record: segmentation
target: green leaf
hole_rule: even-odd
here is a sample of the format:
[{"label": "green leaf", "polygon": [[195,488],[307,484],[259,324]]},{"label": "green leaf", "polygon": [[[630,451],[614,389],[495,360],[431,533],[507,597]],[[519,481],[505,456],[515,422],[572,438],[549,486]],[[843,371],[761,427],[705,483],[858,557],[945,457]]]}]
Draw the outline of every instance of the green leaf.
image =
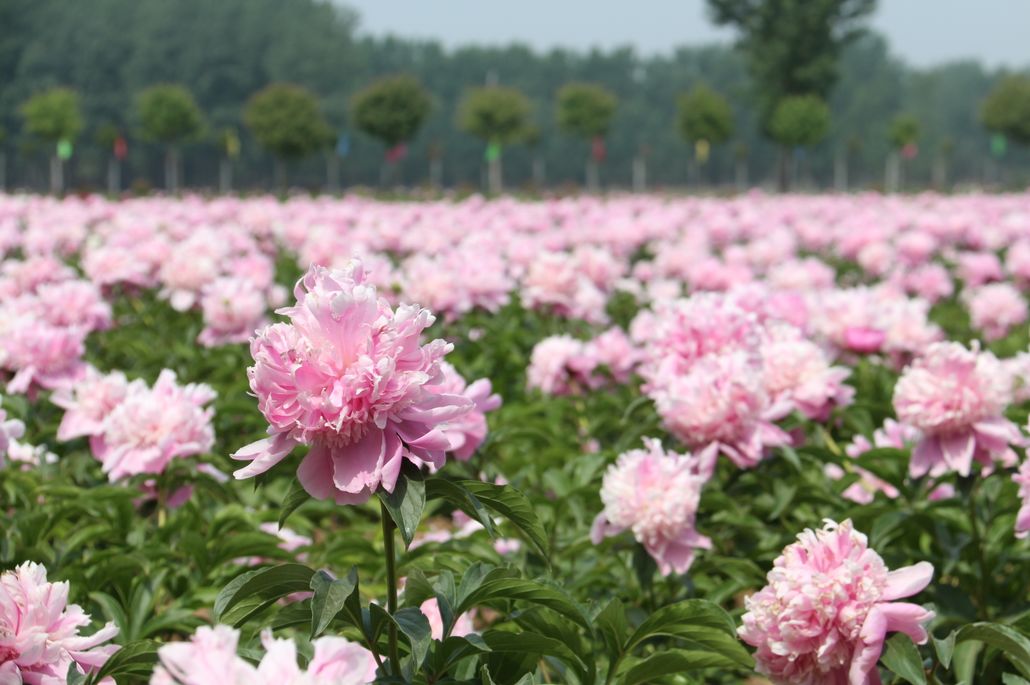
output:
[{"label": "green leaf", "polygon": [[301,564],[285,564],[277,566],[250,571],[240,575],[224,587],[216,598],[214,606],[214,616],[216,620],[238,626],[251,616],[277,600],[295,592],[301,592],[310,589],[311,578],[314,574],[313,570]]},{"label": "green leaf", "polygon": [[1030,681],[1027,680],[1019,676],[1010,673],[1006,673],[1002,675],[1002,681],[1003,685],[1030,685]]},{"label": "green leaf", "polygon": [[417,607],[407,607],[400,609],[392,615],[383,607],[377,604],[370,604],[370,610],[373,617],[394,623],[400,632],[407,637],[409,643],[416,672],[421,665],[427,654],[432,641],[430,625],[428,619]]},{"label": "green leaf", "polygon": [[737,640],[734,622],[723,609],[708,601],[695,599],[682,601],[657,610],[640,625],[627,642],[625,651],[631,651],[647,639],[658,636],[672,637],[684,641],[690,650],[710,651],[721,655],[743,668],[753,668],[753,658]]},{"label": "green leaf", "polygon": [[506,653],[513,653],[521,655],[529,653],[555,657],[578,670],[583,672],[587,667],[580,658],[561,641],[540,634],[529,632],[522,632],[516,633],[498,630],[488,630],[482,636],[483,640],[493,652]]},{"label": "green leaf", "polygon": [[640,661],[627,670],[621,679],[622,685],[637,685],[641,683],[651,682],[655,679],[663,676],[676,674],[708,668],[732,668],[740,666],[734,660],[714,652],[690,650],[673,649],[654,654]]},{"label": "green leaf", "polygon": [[503,486],[477,481],[465,481],[461,484],[476,497],[483,505],[501,515],[515,526],[537,549],[547,559],[547,537],[544,527],[535,514],[533,505],[525,495],[510,485]]},{"label": "green leaf", "polygon": [[944,640],[939,640],[931,635],[931,639],[938,657],[938,660],[945,669],[950,668],[951,661],[955,646],[956,633],[952,632]]},{"label": "green leaf", "polygon": [[623,647],[627,638],[629,629],[624,606],[619,599],[615,598],[609,602],[597,616],[594,621],[605,643],[610,659],[614,660],[624,653]]},{"label": "green leaf", "polygon": [[562,590],[535,581],[513,578],[500,578],[486,581],[466,597],[456,610],[458,615],[479,604],[493,600],[525,601],[546,607],[566,617],[589,630],[590,622],[584,611]]},{"label": "green leaf", "polygon": [[280,507],[280,514],[278,520],[278,528],[282,529],[288,517],[297,509],[311,498],[298,479],[294,478],[289,490]]},{"label": "green leaf", "polygon": [[336,579],[326,571],[322,570],[314,573],[310,581],[310,587],[314,592],[311,602],[311,640],[321,635],[332,621],[344,608],[347,601],[357,594],[358,586],[357,569],[353,568],[346,578]]},{"label": "green leaf", "polygon": [[381,490],[377,493],[400,532],[406,548],[411,544],[421,519],[426,500],[426,486],[421,474],[414,468],[406,468],[399,477],[393,492],[389,493]]},{"label": "green leaf", "polygon": [[488,511],[481,501],[466,488],[458,483],[436,476],[425,480],[427,499],[443,499],[460,509],[483,525],[491,537],[496,537],[493,522]]},{"label": "green leaf", "polygon": [[69,665],[66,675],[66,681],[67,685],[84,685],[87,681],[87,676],[80,671],[77,662],[72,661]]},{"label": "green leaf", "polygon": [[921,657],[916,647],[909,636],[903,633],[897,633],[887,641],[885,652],[882,657],[883,664],[893,673],[912,685],[927,685]]},{"label": "green leaf", "polygon": [[967,625],[959,629],[955,636],[956,643],[961,643],[969,641],[978,641],[998,649],[1004,654],[1010,663],[1017,668],[1024,677],[1030,677],[1030,640],[1014,629],[1008,626],[999,624],[982,622]]},{"label": "green leaf", "polygon": [[143,640],[126,645],[113,654],[99,671],[91,675],[87,681],[90,685],[101,682],[104,678],[111,677],[117,682],[127,676],[149,676],[158,658],[157,653],[159,643],[148,640]]}]

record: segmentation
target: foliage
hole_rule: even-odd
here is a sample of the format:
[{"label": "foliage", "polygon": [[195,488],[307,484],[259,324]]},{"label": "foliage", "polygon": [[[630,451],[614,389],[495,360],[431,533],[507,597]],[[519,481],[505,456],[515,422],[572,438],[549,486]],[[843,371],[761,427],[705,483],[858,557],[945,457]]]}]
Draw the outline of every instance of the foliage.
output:
[{"label": "foliage", "polygon": [[769,131],[772,138],[780,144],[791,147],[810,146],[820,142],[828,133],[830,122],[830,111],[822,100],[814,96],[794,96],[784,98],[776,107],[769,125]]},{"label": "foliage", "polygon": [[78,95],[69,88],[54,88],[30,97],[20,108],[27,132],[47,142],[56,142],[62,140],[73,141],[80,133],[84,125],[79,107]]},{"label": "foliage", "polygon": [[459,125],[464,131],[486,141],[509,145],[525,138],[528,130],[532,107],[527,97],[519,90],[506,87],[494,86],[472,89],[466,94],[459,110]]},{"label": "foliage", "polygon": [[678,104],[677,126],[681,136],[690,143],[704,140],[714,145],[726,142],[733,133],[734,125],[732,109],[726,99],[706,85],[702,84],[679,97]]},{"label": "foliage", "polygon": [[983,102],[980,111],[980,117],[985,127],[992,131],[1003,134],[1020,145],[1030,145],[1030,77],[1014,75],[1005,78],[998,83]]},{"label": "foliage", "polygon": [[150,140],[168,144],[181,142],[199,136],[203,126],[202,115],[192,95],[184,86],[177,84],[159,84],[151,87],[140,93],[137,99],[137,111],[144,138]]},{"label": "foliage", "polygon": [[889,134],[889,139],[892,146],[896,149],[900,149],[908,145],[916,143],[919,137],[920,131],[920,122],[915,116],[908,114],[900,114],[891,123]]},{"label": "foliage", "polygon": [[352,116],[356,127],[390,147],[409,141],[414,138],[432,108],[430,96],[418,80],[410,75],[403,74],[383,78],[368,86],[353,96],[351,103]]},{"label": "foliage", "polygon": [[305,88],[295,84],[279,83],[267,86],[249,99],[244,115],[244,121],[259,143],[278,157],[284,159],[299,159],[311,154],[326,145],[333,135],[320,110],[315,95]]},{"label": "foliage", "polygon": [[564,86],[558,91],[556,104],[557,122],[560,129],[568,135],[587,139],[606,135],[609,131],[618,105],[618,100],[615,94],[601,85],[589,83],[571,83]]}]

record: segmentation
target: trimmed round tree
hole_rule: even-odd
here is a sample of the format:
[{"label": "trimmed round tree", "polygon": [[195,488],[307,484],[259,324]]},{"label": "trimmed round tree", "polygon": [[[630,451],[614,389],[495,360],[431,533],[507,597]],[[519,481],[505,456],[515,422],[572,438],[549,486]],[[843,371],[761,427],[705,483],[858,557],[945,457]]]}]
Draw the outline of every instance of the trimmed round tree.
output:
[{"label": "trimmed round tree", "polygon": [[275,161],[275,179],[277,187],[286,188],[286,162],[304,158],[330,143],[332,132],[321,111],[316,96],[303,86],[287,83],[274,83],[251,95],[244,112],[244,121],[259,144],[273,154]]},{"label": "trimmed round tree", "polygon": [[143,136],[147,140],[164,145],[166,149],[165,160],[165,185],[167,190],[174,193],[179,189],[180,171],[179,147],[182,143],[199,137],[203,128],[203,116],[192,95],[184,86],[176,84],[161,84],[152,86],[141,92],[137,98],[137,112]]},{"label": "trimmed round tree", "polygon": [[50,191],[58,195],[63,189],[63,165],[66,158],[70,157],[74,140],[81,132],[84,126],[77,93],[71,89],[58,87],[36,94],[23,103],[20,110],[27,132],[38,139],[51,145],[50,172]]},{"label": "trimmed round tree", "polygon": [[557,122],[560,129],[568,135],[584,139],[592,142],[592,150],[587,162],[587,187],[592,192],[599,190],[598,165],[605,157],[604,138],[608,133],[618,105],[617,97],[609,90],[599,85],[586,83],[570,83],[562,87],[557,93]]},{"label": "trimmed round tree", "polygon": [[488,163],[489,190],[493,194],[502,193],[503,186],[501,158],[503,146],[526,139],[532,107],[530,101],[521,91],[510,87],[490,86],[468,90],[459,107],[459,125],[462,130],[485,141],[487,145],[485,156]]},{"label": "trimmed round tree", "polygon": [[1002,135],[1018,145],[1030,145],[1030,76],[1013,75],[1000,80],[981,105],[980,120],[989,131]]},{"label": "trimmed round tree", "polygon": [[734,128],[733,112],[726,98],[702,83],[690,91],[681,95],[678,100],[677,127],[682,137],[695,148],[691,166],[694,172],[694,162],[702,164],[706,161],[709,147],[724,143],[732,136]]},{"label": "trimmed round tree", "polygon": [[382,179],[384,183],[406,153],[406,144],[413,139],[431,111],[432,105],[430,94],[414,76],[402,74],[382,78],[355,94],[351,102],[352,119],[358,129],[383,143],[386,148]]},{"label": "trimmed round tree", "polygon": [[802,95],[783,98],[776,106],[770,119],[768,132],[771,138],[781,146],[779,177],[779,184],[781,191],[789,190],[788,160],[792,158],[794,149],[812,146],[823,140],[829,131],[830,119],[829,108],[821,98],[813,95]]}]

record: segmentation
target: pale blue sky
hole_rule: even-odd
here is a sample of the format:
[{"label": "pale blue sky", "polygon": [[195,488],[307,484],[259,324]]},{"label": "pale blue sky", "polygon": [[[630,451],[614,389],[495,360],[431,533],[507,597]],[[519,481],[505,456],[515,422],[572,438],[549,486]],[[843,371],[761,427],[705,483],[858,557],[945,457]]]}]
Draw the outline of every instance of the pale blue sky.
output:
[{"label": "pale blue sky", "polygon": [[[542,49],[558,46],[583,49],[598,46],[606,48],[628,44],[645,54],[664,52],[677,45],[730,41],[732,32],[712,26],[706,15],[704,0],[337,0],[358,10],[361,16],[360,30],[375,35],[392,34],[408,37],[437,38],[449,46],[468,44],[502,44],[517,41]],[[926,66],[963,58],[978,58],[990,66],[1030,67],[1030,0],[881,0],[871,25],[887,37],[895,54],[914,66]]]}]

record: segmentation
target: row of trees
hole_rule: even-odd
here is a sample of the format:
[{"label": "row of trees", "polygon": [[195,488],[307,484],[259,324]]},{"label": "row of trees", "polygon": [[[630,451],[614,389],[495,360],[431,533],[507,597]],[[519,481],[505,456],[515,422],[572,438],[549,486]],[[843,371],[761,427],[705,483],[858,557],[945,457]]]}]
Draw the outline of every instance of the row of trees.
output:
[{"label": "row of trees", "polygon": [[[1010,130],[1003,139],[978,106],[1006,76],[969,61],[914,71],[892,57],[884,40],[872,34],[858,35],[866,4],[848,0],[751,0],[725,8],[725,20],[738,23],[739,45],[687,48],[643,58],[630,49],[536,52],[520,45],[445,49],[434,41],[361,37],[355,33],[355,16],[339,4],[317,0],[101,0],[95,3],[68,3],[61,0],[5,0],[0,6],[0,125],[9,135],[0,144],[11,184],[42,188],[55,151],[70,153],[73,146],[44,141],[26,126],[23,104],[39,91],[62,85],[77,92],[82,127],[65,170],[67,186],[101,186],[106,172],[111,187],[171,181],[180,173],[194,186],[263,186],[283,170],[248,124],[247,102],[270,83],[296,83],[313,94],[327,134],[313,153],[289,165],[291,183],[311,187],[379,183],[470,185],[503,180],[510,184],[583,182],[585,160],[591,177],[616,185],[749,184],[771,178],[833,179],[838,187],[880,185],[887,165],[888,182],[950,187],[955,180],[997,180],[1002,172],[1011,184],[1030,174],[1030,154],[1006,143],[1020,141]],[[356,118],[355,99],[360,87],[398,73],[410,74],[424,89],[420,124],[402,146],[377,137]],[[155,83],[178,83],[191,94],[202,117],[201,132],[178,143],[175,150],[143,132],[139,95]],[[592,134],[566,135],[556,94],[567,82],[594,84],[616,98],[602,141]],[[820,119],[816,99],[830,112],[821,143],[815,126],[798,125],[798,112]],[[916,122],[916,143],[895,143],[905,119]],[[405,116],[421,113],[384,103],[383,108]],[[690,106],[675,107],[678,92]]]},{"label": "row of trees", "polygon": [[[275,157],[275,184],[286,186],[286,164],[325,150],[331,187],[337,185],[340,144],[311,91],[297,84],[279,83],[267,86],[249,98],[242,118],[256,140]],[[382,183],[392,182],[396,165],[432,110],[432,97],[420,82],[409,74],[383,78],[357,93],[352,100],[352,116],[357,128],[385,145]],[[458,107],[458,128],[484,141],[489,191],[503,192],[502,156],[504,147],[522,143],[534,148],[539,142],[540,132],[533,122],[533,105],[525,93],[513,87],[488,86],[469,89]],[[205,134],[205,118],[190,91],[181,84],[158,84],[140,92],[136,104],[140,136],[165,148],[164,180],[170,193],[179,190],[181,176],[180,147],[187,142],[201,140]],[[569,83],[558,91],[556,101],[557,124],[564,133],[592,143],[586,166],[586,185],[591,192],[600,189],[599,164],[605,160],[605,140],[619,103],[614,93],[597,84]],[[84,125],[75,91],[59,87],[34,95],[20,107],[27,132],[53,147],[50,165],[51,191],[63,191],[63,165]],[[783,96],[770,110],[766,124],[768,136],[780,145],[779,186],[789,188],[794,153],[821,142],[830,130],[831,112],[826,102],[814,94]],[[704,83],[679,97],[676,124],[681,137],[693,146],[691,180],[697,182],[698,165],[707,163],[712,147],[726,143],[735,132],[734,114],[727,99]],[[1003,80],[983,103],[980,116],[985,127],[1020,144],[1030,144],[1030,78],[1014,76]],[[903,159],[913,156],[920,134],[920,121],[911,114],[900,114],[892,121],[888,134],[891,150],[885,172],[885,188],[895,190],[902,185]],[[239,152],[238,136],[231,128],[208,137],[221,152],[220,189],[231,190],[231,161]],[[113,128],[101,132],[111,151],[108,179],[112,192],[120,185],[120,165],[127,146],[123,133]],[[646,176],[646,168],[636,170],[638,176]],[[635,185],[644,186],[644,179],[637,177]]]}]

